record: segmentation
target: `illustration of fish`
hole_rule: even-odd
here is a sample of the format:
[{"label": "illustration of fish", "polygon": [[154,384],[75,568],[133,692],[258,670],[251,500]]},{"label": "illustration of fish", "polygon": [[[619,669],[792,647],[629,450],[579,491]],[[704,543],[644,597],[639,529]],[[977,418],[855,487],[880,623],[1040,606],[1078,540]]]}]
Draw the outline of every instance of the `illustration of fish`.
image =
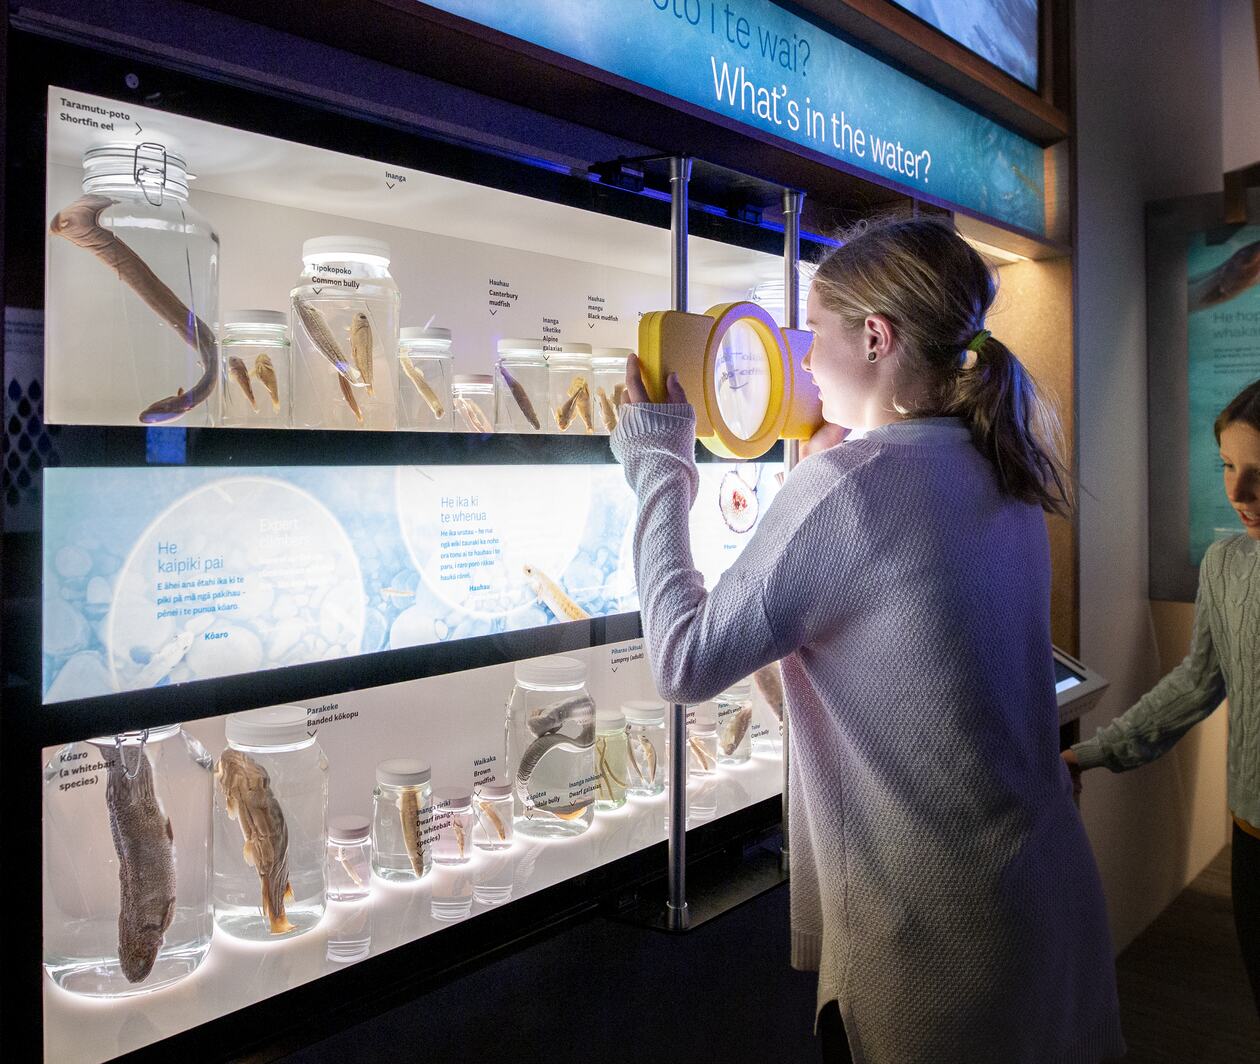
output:
[{"label": "illustration of fish", "polygon": [[1233,299],[1260,281],[1260,242],[1254,242],[1238,249],[1225,261],[1205,274],[1189,280],[1188,297],[1188,311],[1193,312],[1224,303]]},{"label": "illustration of fish", "polygon": [[558,620],[577,620],[588,619],[590,615],[568,596],[558,583],[540,570],[530,565],[525,565],[522,570],[531,588],[539,599],[547,606]]},{"label": "illustration of fish", "polygon": [[274,412],[279,412],[280,406],[278,380],[274,366],[267,352],[261,352],[255,360],[254,372],[259,381],[264,385],[270,397]]},{"label": "illustration of fish", "polygon": [[725,723],[720,739],[724,755],[732,756],[738,748],[748,731],[752,721],[752,710],[751,706],[745,706],[736,712],[730,720]]},{"label": "illustration of fish", "polygon": [[131,686],[140,689],[152,687],[164,679],[183,658],[191,648],[195,640],[195,634],[189,631],[182,631],[175,636],[153,655],[137,675]]},{"label": "illustration of fish", "polygon": [[228,817],[239,824],[244,839],[243,854],[245,862],[255,869],[261,881],[261,905],[272,935],[284,934],[295,929],[285,913],[285,902],[294,899],[288,875],[288,829],[282,810],[272,790],[268,773],[258,762],[241,751],[229,747],[220,756],[213,773],[223,795]]},{"label": "illustration of fish", "polygon": [[388,601],[394,599],[415,598],[415,591],[402,588],[385,587],[380,590],[380,594]]},{"label": "illustration of fish", "polygon": [[424,876],[424,845],[419,802],[419,787],[403,787],[396,801],[400,816],[400,822],[404,844],[413,872],[417,877]]},{"label": "illustration of fish", "polygon": [[433,414],[435,418],[439,420],[443,419],[445,413],[443,404],[425,377],[421,369],[406,355],[400,355],[399,360],[405,375],[412,383]]},{"label": "illustration of fish", "polygon": [[307,335],[318,351],[323,355],[342,377],[352,383],[358,384],[363,383],[361,371],[355,366],[348,363],[323,314],[315,307],[294,296],[292,302],[297,317]]},{"label": "illustration of fish", "polygon": [[461,396],[456,396],[453,401],[454,408],[459,412],[471,429],[475,432],[488,434],[493,432],[493,427],[480,408],[476,403]]},{"label": "illustration of fish", "polygon": [[784,690],[779,662],[773,662],[755,671],[753,678],[755,685],[778,720],[782,722],[784,711]]},{"label": "illustration of fish", "polygon": [[617,410],[601,385],[596,387],[596,399],[601,419],[606,429],[610,434],[617,426]]},{"label": "illustration of fish", "polygon": [[341,392],[347,404],[352,411],[360,427],[364,424],[364,419],[360,408],[354,393],[354,388],[345,376],[339,376],[338,380]]},{"label": "illustration of fish", "polygon": [[[506,827],[490,802],[478,800],[477,807],[491,826],[500,841],[506,841]],[[488,829],[485,834],[490,835],[491,833]],[[485,826],[483,821],[483,831]]]},{"label": "illustration of fish", "polygon": [[147,425],[179,418],[207,399],[216,386],[219,373],[219,348],[214,333],[153,271],[133,249],[100,223],[100,215],[117,201],[98,195],[84,195],[57,213],[50,224],[50,232],[92,253],[107,267],[196,352],[202,367],[202,375],[189,389],[179,388],[174,396],[158,400],[139,413],[139,420]]},{"label": "illustration of fish", "polygon": [[537,431],[542,427],[531,399],[525,389],[500,360],[496,367],[514,400],[529,424]]},{"label": "illustration of fish", "polygon": [[1034,181],[1015,164],[1011,164],[1012,171],[1016,177],[1032,194],[1036,198],[1040,200],[1042,196],[1042,191]]},{"label": "illustration of fish", "polygon": [[350,341],[352,362],[362,378],[369,396],[374,396],[373,385],[374,370],[372,348],[372,332],[367,313],[358,312],[354,315],[350,328]]},{"label": "illustration of fish", "polygon": [[176,885],[173,829],[157,798],[151,765],[141,742],[132,766],[128,765],[125,745],[101,748],[107,771],[105,799],[114,849],[118,859],[120,898],[118,925],[118,953],[121,970],[129,983],[140,983],[150,974],[174,916],[176,903]]},{"label": "illustration of fish", "polygon": [[242,359],[234,355],[228,357],[228,366],[229,374],[246,396],[252,408],[256,413],[258,408],[250,380],[248,368]]}]

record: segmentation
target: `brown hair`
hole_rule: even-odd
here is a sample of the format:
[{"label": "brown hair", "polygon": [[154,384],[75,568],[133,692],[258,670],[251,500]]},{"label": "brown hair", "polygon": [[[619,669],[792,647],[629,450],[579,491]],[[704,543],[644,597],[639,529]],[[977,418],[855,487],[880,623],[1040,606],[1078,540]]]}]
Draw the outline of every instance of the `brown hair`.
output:
[{"label": "brown hair", "polygon": [[915,390],[927,397],[910,409],[897,403],[897,411],[909,417],[959,416],[969,425],[975,445],[993,462],[1004,493],[1062,515],[1071,509],[1069,475],[1060,456],[1061,432],[1057,417],[1015,355],[995,337],[985,334],[972,359],[968,346],[982,329],[996,292],[995,278],[983,260],[949,225],[933,219],[918,218],[866,224],[819,264],[812,283],[822,304],[852,328],[860,327],[868,315],[881,314],[892,323],[898,340],[900,378],[928,385]]},{"label": "brown hair", "polygon": [[1230,424],[1236,422],[1242,422],[1260,432],[1260,378],[1246,387],[1227,404],[1215,421],[1214,428],[1216,440],[1219,446],[1222,430]]}]

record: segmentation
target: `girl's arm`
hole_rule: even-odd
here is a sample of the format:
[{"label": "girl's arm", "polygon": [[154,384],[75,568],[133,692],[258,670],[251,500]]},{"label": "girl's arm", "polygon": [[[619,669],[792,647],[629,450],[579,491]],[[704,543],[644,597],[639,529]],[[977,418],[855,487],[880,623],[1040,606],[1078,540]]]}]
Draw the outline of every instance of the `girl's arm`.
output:
[{"label": "girl's arm", "polygon": [[734,566],[707,592],[690,550],[688,514],[697,494],[698,476],[694,462],[695,432],[694,412],[688,403],[626,405],[611,443],[640,502],[633,551],[648,656],[661,698],[687,704],[708,700],[738,680],[803,645],[835,618],[842,604],[844,580],[819,580],[824,568],[830,576],[843,561],[843,546],[852,532],[833,516],[844,511],[831,496],[843,489],[845,478],[812,457],[791,476]]},{"label": "girl's arm", "polygon": [[1093,738],[1073,746],[1072,750],[1081,771],[1104,765],[1115,772],[1138,767],[1162,756],[1192,727],[1216,709],[1226,695],[1224,679],[1210,629],[1209,581],[1206,556],[1201,571],[1196,603],[1194,628],[1189,652],[1182,662],[1122,716],[1100,729]]}]

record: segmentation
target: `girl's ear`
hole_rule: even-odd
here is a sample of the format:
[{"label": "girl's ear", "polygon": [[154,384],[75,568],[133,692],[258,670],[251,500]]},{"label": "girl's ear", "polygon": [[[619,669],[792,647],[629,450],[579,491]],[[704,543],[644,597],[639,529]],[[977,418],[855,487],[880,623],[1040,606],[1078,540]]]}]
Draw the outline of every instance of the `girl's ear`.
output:
[{"label": "girl's ear", "polygon": [[864,350],[870,362],[894,354],[896,336],[895,329],[887,317],[878,313],[866,317],[864,324]]}]

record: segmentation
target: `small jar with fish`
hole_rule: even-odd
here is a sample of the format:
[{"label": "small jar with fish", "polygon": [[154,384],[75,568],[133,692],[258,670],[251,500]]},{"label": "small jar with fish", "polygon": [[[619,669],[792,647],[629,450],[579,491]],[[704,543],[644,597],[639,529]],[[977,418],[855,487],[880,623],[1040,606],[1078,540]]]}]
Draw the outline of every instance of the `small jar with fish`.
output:
[{"label": "small jar with fish", "polygon": [[397,758],[380,762],[375,769],[376,784],[373,791],[372,870],[381,879],[396,882],[414,882],[429,873],[433,862],[431,766],[419,759]]},{"label": "small jar with fish", "polygon": [[548,386],[548,364],[541,339],[505,338],[498,341],[494,380],[494,427],[497,432],[522,433],[537,433],[546,429]]},{"label": "small jar with fish", "polygon": [[[210,949],[214,925],[211,900],[212,760],[205,748],[178,724],[72,743],[57,750],[43,769],[43,964],[53,982],[68,992],[95,997],[127,997],[166,987],[196,970]],[[9,857],[10,875],[17,874],[17,861]]]},{"label": "small jar with fish", "polygon": [[624,714],[618,709],[598,711],[596,718],[596,738],[595,742],[597,777],[596,792],[596,811],[609,811],[621,808],[627,801],[628,758],[627,751],[627,723]]},{"label": "small jar with fish", "polygon": [[371,823],[367,817],[355,814],[345,814],[329,819],[326,854],[327,897],[332,900],[351,901],[366,897],[370,890]]},{"label": "small jar with fish", "polygon": [[582,343],[564,343],[559,350],[548,352],[548,370],[550,415],[549,433],[590,434],[595,431],[595,422],[593,382],[593,368],[590,345]]},{"label": "small jar with fish", "polygon": [[701,776],[715,773],[717,766],[718,742],[716,721],[700,718],[687,726],[687,743],[688,749],[687,764],[689,776]]},{"label": "small jar with fish", "polygon": [[302,249],[303,272],[290,297],[290,331],[294,354],[293,417],[295,426],[310,428],[392,430],[397,427],[398,375],[392,370],[399,347],[399,290],[389,271],[390,248],[382,241],[356,236],[327,236],[306,240]]},{"label": "small jar with fish", "polygon": [[398,388],[399,392],[398,419],[399,429],[448,432],[454,430],[454,411],[452,405],[452,338],[450,329],[429,326],[403,328],[400,335]]},{"label": "small jar with fish", "polygon": [[315,735],[307,730],[307,711],[299,706],[276,706],[229,715],[225,726],[227,745],[215,764],[214,871],[214,919],[221,930],[243,940],[265,941],[295,936],[317,925],[326,907],[325,851],[327,835],[328,763]]},{"label": "small jar with fish", "polygon": [[491,851],[505,850],[511,848],[514,837],[513,802],[513,789],[510,784],[502,783],[479,784],[475,789],[473,797],[473,810],[476,822],[473,835],[474,845],[479,849]]},{"label": "small jar with fish", "polygon": [[599,776],[596,761],[596,707],[586,688],[586,665],[579,659],[557,656],[516,662],[514,671],[515,683],[507,704],[507,763],[513,775],[515,825],[517,833],[533,837],[566,837],[584,833],[592,823]]},{"label": "small jar with fish", "polygon": [[627,766],[628,772],[627,793],[632,796],[650,797],[663,793],[665,785],[666,711],[664,703],[657,701],[630,701],[623,704],[622,710],[627,722]]},{"label": "small jar with fish", "polygon": [[454,409],[455,431],[483,434],[494,433],[493,392],[492,376],[488,374],[457,374],[453,377],[452,390],[452,402]]},{"label": "small jar with fish", "polygon": [[434,835],[433,858],[436,863],[454,865],[467,863],[472,855],[474,818],[471,793],[465,789],[446,789],[433,792],[433,831]]},{"label": "small jar with fish", "polygon": [[176,423],[186,426],[209,426],[217,413],[216,389],[220,384],[219,348],[214,329],[219,316],[219,238],[213,226],[191,204],[186,159],[161,143],[105,143],[88,149],[83,158],[82,194],[75,199],[74,179],[64,166],[49,166],[49,201],[66,204],[51,217],[47,275],[45,413],[48,422],[127,425]]},{"label": "small jar with fish", "polygon": [[291,350],[288,337],[288,316],[282,312],[269,310],[232,310],[224,313],[220,334],[221,376],[219,395],[219,424],[230,427],[289,427],[291,423]]},{"label": "small jar with fish", "polygon": [[734,684],[714,699],[717,730],[717,759],[719,764],[743,764],[750,760],[752,752],[751,734],[753,721],[752,681],[749,677]]},{"label": "small jar with fish", "polygon": [[595,432],[608,435],[615,429],[622,408],[627,401],[625,378],[628,357],[633,353],[632,349],[612,347],[595,347],[592,352],[592,379]]}]

